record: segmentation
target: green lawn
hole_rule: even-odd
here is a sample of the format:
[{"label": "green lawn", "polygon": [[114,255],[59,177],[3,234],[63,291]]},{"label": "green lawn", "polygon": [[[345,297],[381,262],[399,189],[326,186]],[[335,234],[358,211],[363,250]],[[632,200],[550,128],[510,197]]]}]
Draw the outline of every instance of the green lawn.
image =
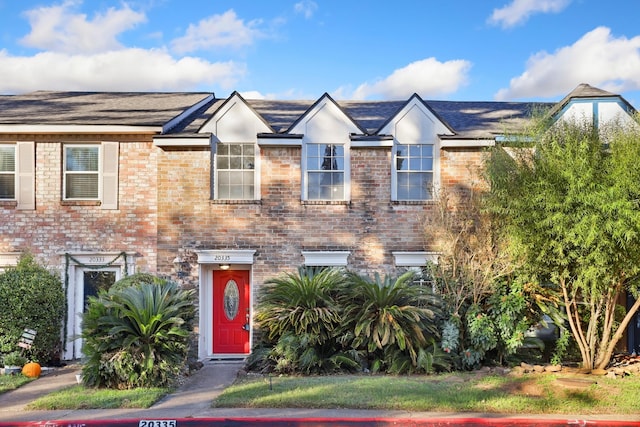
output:
[{"label": "green lawn", "polygon": [[640,390],[640,376],[612,379],[601,377],[584,377],[579,381],[588,381],[587,386],[569,387],[561,384],[562,375],[533,375],[520,377],[506,376],[477,376],[468,372],[428,376],[360,376],[356,375],[301,377],[264,377],[242,380],[227,389],[213,403],[213,407],[294,408],[343,408],[451,412],[476,412],[514,414],[520,413],[537,414],[636,414],[640,412],[637,401]]},{"label": "green lawn", "polygon": [[33,380],[32,379],[20,374],[21,375],[0,375],[0,394],[17,388]]},{"label": "green lawn", "polygon": [[169,390],[161,388],[141,388],[129,390],[121,390],[99,389],[90,388],[80,385],[76,385],[49,394],[34,401],[27,405],[27,409],[32,410],[84,409],[103,409],[126,408],[148,408],[165,395]]},{"label": "green lawn", "polygon": [[[544,374],[528,374],[520,377],[510,376],[480,375],[472,373],[452,373],[431,376],[347,375],[300,377],[245,377],[225,390],[211,405],[217,407],[282,408],[342,408],[448,412],[472,412],[514,414],[583,414],[619,415],[640,414],[637,400],[640,393],[640,375],[616,379],[584,375]],[[116,408],[148,408],[172,390],[168,389],[145,389],[123,390],[94,389],[76,385],[50,394],[31,403],[28,408],[34,410]],[[0,384],[14,382],[14,389],[20,381],[30,381],[25,376],[0,377]],[[581,387],[567,387],[580,381]]]}]

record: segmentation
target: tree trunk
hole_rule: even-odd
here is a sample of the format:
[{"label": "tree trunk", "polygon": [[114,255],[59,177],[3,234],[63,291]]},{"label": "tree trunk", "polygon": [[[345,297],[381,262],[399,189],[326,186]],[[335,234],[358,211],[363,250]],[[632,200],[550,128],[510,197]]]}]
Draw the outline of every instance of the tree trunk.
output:
[{"label": "tree trunk", "polygon": [[[602,353],[602,357],[599,357],[596,363],[596,369],[605,369],[609,363],[614,350],[617,343],[622,337],[624,332],[636,313],[640,307],[640,298],[635,300],[635,302],[629,310],[618,327],[615,333],[608,344],[605,351]],[[604,342],[603,345],[607,345]]]}]

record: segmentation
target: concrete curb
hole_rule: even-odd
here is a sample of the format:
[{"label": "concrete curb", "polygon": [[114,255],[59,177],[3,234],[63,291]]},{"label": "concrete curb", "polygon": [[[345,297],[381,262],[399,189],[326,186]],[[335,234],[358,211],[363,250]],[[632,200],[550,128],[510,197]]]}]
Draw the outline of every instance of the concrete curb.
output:
[{"label": "concrete curb", "polygon": [[89,427],[103,427],[107,426],[134,427],[236,427],[244,426],[275,427],[317,427],[321,426],[340,427],[385,427],[390,426],[421,427],[467,426],[526,427],[592,426],[597,427],[603,426],[612,427],[639,426],[640,422],[618,421],[605,420],[599,421],[575,419],[545,419],[511,418],[502,419],[490,418],[462,418],[458,417],[446,418],[327,418],[261,418],[239,417],[234,418],[136,419],[108,420],[68,420],[13,423],[0,423],[0,427],[74,427],[78,426]]}]

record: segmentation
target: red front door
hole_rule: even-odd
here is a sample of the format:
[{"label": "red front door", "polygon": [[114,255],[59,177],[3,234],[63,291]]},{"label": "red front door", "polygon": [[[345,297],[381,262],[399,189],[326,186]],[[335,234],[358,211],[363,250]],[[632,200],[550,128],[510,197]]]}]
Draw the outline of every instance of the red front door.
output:
[{"label": "red front door", "polygon": [[213,354],[249,354],[249,349],[249,271],[213,271]]}]

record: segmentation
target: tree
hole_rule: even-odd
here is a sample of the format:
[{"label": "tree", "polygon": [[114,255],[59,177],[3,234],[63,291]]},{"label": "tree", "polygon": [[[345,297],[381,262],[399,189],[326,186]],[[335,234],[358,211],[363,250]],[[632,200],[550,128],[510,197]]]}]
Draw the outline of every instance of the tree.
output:
[{"label": "tree", "polygon": [[[640,270],[640,169],[637,165],[640,154],[640,133],[637,126],[598,129],[587,123],[558,122],[550,127],[536,125],[522,141],[533,141],[525,148],[515,149],[495,148],[488,159],[486,171],[491,187],[487,199],[490,210],[501,218],[499,223],[510,243],[509,248],[513,256],[541,283],[551,283],[558,288],[572,335],[580,350],[583,367],[587,369],[604,369],[608,364],[616,345],[640,305],[638,294],[638,276]],[[622,319],[616,317],[617,304],[628,292],[637,299]]]}]

